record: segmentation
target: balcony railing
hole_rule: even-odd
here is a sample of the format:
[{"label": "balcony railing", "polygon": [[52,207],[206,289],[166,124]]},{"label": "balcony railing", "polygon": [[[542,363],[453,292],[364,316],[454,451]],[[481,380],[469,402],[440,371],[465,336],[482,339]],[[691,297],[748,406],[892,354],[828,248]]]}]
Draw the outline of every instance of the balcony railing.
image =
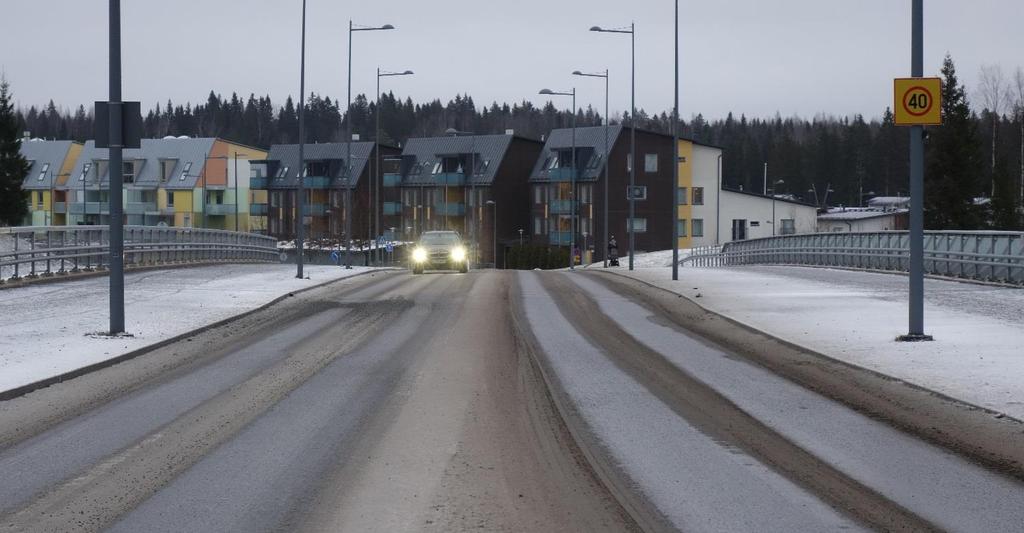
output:
[{"label": "balcony railing", "polygon": [[438,216],[465,216],[465,204],[454,202],[439,202],[434,205],[434,209]]},{"label": "balcony railing", "polygon": [[402,207],[401,203],[397,202],[385,202],[383,205],[383,214],[391,216],[398,215],[402,214]]},{"label": "balcony railing", "polygon": [[266,177],[250,177],[250,189],[266,189],[268,185],[269,179]]},{"label": "balcony railing", "polygon": [[401,178],[401,174],[391,173],[385,173],[383,176],[383,187],[395,187],[401,185],[402,180]]},{"label": "balcony railing", "polygon": [[553,214],[572,214],[572,210],[576,203],[575,201],[571,200],[554,200],[550,202],[550,212]]},{"label": "balcony railing", "polygon": [[311,189],[324,189],[329,188],[332,180],[330,177],[316,176],[306,176],[304,179],[304,187]]},{"label": "balcony railing", "polygon": [[254,216],[266,216],[268,213],[268,205],[265,203],[254,203],[250,205],[250,214]]},{"label": "balcony railing", "polygon": [[569,167],[561,167],[547,170],[547,176],[550,181],[569,181],[578,177],[573,169]]},{"label": "balcony railing", "polygon": [[329,209],[329,204],[325,203],[309,203],[304,206],[306,216],[326,216]]},{"label": "balcony railing", "polygon": [[125,214],[130,214],[135,215],[149,213],[153,213],[158,211],[156,202],[126,202],[124,210]]},{"label": "balcony railing", "polygon": [[566,246],[570,245],[571,241],[571,232],[565,231],[557,231],[548,233],[548,240],[550,245]]},{"label": "balcony railing", "polygon": [[53,212],[57,214],[64,214],[66,211],[66,202],[53,202]]},{"label": "balcony railing", "polygon": [[71,204],[71,214],[94,214],[100,214],[101,210],[106,212],[107,202],[87,202],[84,204],[79,202]]},{"label": "balcony railing", "polygon": [[465,174],[460,172],[446,172],[437,174],[434,176],[436,185],[460,186],[465,184]]},{"label": "balcony railing", "polygon": [[206,211],[206,214],[215,216],[222,215],[234,215],[237,208],[235,204],[221,203],[207,203],[205,207]]}]

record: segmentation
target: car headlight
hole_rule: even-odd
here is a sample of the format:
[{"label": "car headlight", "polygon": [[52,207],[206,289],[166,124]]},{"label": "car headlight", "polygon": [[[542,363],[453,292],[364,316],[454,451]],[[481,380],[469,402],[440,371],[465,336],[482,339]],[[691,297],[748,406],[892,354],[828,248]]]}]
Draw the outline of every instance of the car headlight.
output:
[{"label": "car headlight", "polygon": [[461,247],[457,247],[452,250],[452,258],[457,262],[461,262],[465,260],[466,256],[466,252],[465,248]]},{"label": "car headlight", "polygon": [[426,261],[427,257],[427,252],[424,248],[418,247],[413,250],[412,259],[417,263]]}]

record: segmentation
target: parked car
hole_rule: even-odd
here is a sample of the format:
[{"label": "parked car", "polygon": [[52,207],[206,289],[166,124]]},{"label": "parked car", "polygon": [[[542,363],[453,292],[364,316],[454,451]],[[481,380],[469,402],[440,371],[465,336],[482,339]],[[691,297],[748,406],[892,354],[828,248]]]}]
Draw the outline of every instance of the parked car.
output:
[{"label": "parked car", "polygon": [[413,274],[422,274],[426,269],[441,270],[457,270],[462,273],[468,272],[468,254],[459,234],[454,231],[427,231],[421,235],[419,241],[412,251],[411,264]]}]

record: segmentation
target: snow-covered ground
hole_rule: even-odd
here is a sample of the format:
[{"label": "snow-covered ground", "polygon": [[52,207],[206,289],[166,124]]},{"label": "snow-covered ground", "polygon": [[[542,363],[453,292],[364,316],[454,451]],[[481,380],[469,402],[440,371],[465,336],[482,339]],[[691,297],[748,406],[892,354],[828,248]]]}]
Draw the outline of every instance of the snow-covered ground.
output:
[{"label": "snow-covered ground", "polygon": [[309,279],[295,279],[295,265],[283,264],[239,264],[127,273],[125,296],[126,331],[133,337],[109,338],[90,334],[108,330],[108,277],[101,277],[0,290],[0,329],[0,391],[5,391],[67,372],[132,351],[259,307],[287,293],[371,270],[360,266],[349,270],[333,266],[307,265],[304,270]]},{"label": "snow-covered ground", "polygon": [[934,342],[906,343],[894,341],[897,336],[907,332],[907,277],[900,275],[802,267],[777,267],[681,268],[678,282],[671,281],[671,267],[641,267],[630,273],[623,266],[614,272],[634,277],[685,296],[706,308],[808,349],[977,405],[1024,420],[1024,290],[932,279],[925,280],[925,332],[935,337]]},{"label": "snow-covered ground", "polygon": [[[634,254],[634,268],[671,267],[672,263],[672,250],[665,250],[661,251]],[[628,251],[620,251],[621,255],[619,259],[621,267],[628,267]],[[679,249],[679,259],[682,260],[690,255],[692,249]],[[586,266],[588,268],[601,267],[603,262],[596,262]]]}]

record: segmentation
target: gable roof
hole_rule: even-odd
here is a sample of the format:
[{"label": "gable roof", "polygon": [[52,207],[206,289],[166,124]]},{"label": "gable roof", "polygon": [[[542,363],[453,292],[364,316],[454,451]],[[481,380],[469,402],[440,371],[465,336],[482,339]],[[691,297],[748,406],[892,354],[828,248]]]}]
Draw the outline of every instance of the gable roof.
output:
[{"label": "gable roof", "polygon": [[[167,138],[165,139],[142,139],[140,149],[123,149],[123,162],[140,161],[141,165],[133,183],[124,185],[128,188],[143,189],[154,189],[162,185],[168,189],[193,189],[202,178],[202,170],[217,138]],[[94,141],[87,141],[65,185],[59,189],[71,189],[82,188],[83,184],[81,177],[86,164],[90,166],[85,180],[87,188],[106,187],[109,183],[109,172],[104,173],[97,184],[98,161],[109,161],[109,150],[105,148],[96,148]],[[167,181],[161,184],[160,177],[160,164],[161,160],[173,160],[175,164]],[[191,163],[188,173],[183,171]]]},{"label": "gable roof", "polygon": [[[32,163],[30,169],[23,181],[22,188],[26,190],[48,190],[60,182],[59,173],[74,142],[68,141],[31,139],[33,140],[22,141],[19,152]],[[41,176],[44,168],[46,168],[46,174]]]},{"label": "gable roof", "polygon": [[[325,177],[334,178],[331,183],[331,188],[341,188],[343,184],[340,178],[344,175],[346,157],[348,153],[347,143],[328,143],[304,144],[303,157],[307,164],[311,162],[329,162],[328,170]],[[270,188],[297,188],[299,172],[299,144],[276,144],[272,146],[266,160],[276,162],[279,168],[288,167],[287,175],[279,179],[272,174],[267,182]],[[367,141],[355,141],[351,143],[352,174],[354,178],[351,184],[352,188],[356,186],[367,168],[376,143]]]},{"label": "gable roof", "polygon": [[[605,144],[605,126],[595,126],[575,128],[575,145],[577,149],[577,159],[584,156],[587,160],[577,160],[578,166],[584,168],[578,178],[582,180],[598,179],[603,169],[603,164],[606,157]],[[552,153],[561,150],[571,150],[573,145],[573,128],[562,128],[551,130],[539,157],[530,175],[530,181],[547,181],[547,169],[545,165]],[[627,128],[620,125],[615,125],[607,127],[607,147],[609,152],[613,149],[619,137]],[[591,168],[587,161],[596,156],[601,158],[601,164]]]},{"label": "gable roof", "polygon": [[[502,161],[515,135],[508,134],[450,136],[408,139],[401,156],[405,161],[403,165],[403,185],[433,184],[432,168],[444,157],[459,156],[467,160],[466,165],[475,164],[478,171],[466,179],[466,184],[485,185],[492,184]],[[415,171],[414,166],[419,166],[419,172]]]}]

